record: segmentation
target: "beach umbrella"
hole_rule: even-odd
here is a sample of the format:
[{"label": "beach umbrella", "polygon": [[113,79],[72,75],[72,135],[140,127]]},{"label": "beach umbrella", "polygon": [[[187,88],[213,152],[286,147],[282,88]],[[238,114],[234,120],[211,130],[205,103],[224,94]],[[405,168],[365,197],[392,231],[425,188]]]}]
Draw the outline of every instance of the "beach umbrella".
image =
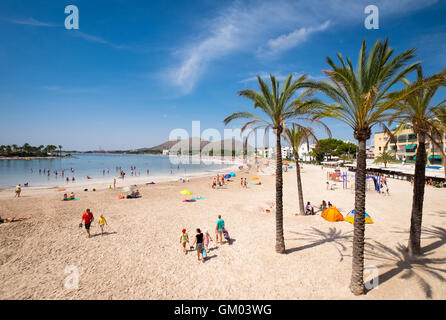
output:
[{"label": "beach umbrella", "polygon": [[259,180],[259,178],[257,177],[255,177],[251,180]]},{"label": "beach umbrella", "polygon": [[181,194],[188,195],[192,195],[192,192],[188,190],[183,190],[182,189]]},{"label": "beach umbrella", "polygon": [[231,177],[235,177],[237,175],[233,172],[230,173]]},{"label": "beach umbrella", "polygon": [[223,177],[226,179],[232,178],[231,177],[231,175],[229,174],[227,174]]}]

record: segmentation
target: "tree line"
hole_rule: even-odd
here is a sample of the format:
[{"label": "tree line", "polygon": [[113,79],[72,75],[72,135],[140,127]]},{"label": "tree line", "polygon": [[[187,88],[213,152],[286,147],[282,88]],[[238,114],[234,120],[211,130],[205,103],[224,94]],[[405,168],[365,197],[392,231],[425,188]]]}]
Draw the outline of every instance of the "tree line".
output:
[{"label": "tree line", "polygon": [[61,156],[63,145],[54,146],[56,145],[51,145],[43,146],[45,145],[36,146],[32,146],[28,143],[23,144],[25,145],[20,146],[15,144],[9,145],[0,145],[0,155],[7,157],[45,157],[52,156],[56,155]]}]

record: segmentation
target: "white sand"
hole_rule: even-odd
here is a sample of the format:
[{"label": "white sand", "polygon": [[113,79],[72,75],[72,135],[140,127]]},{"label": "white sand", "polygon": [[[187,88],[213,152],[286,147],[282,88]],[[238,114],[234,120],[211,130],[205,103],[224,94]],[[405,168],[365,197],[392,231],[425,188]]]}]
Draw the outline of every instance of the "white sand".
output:
[{"label": "white sand", "polygon": [[[348,288],[351,273],[352,225],[346,222],[329,223],[319,216],[295,216],[298,204],[295,171],[291,170],[284,174],[284,227],[288,254],[275,254],[275,215],[261,212],[274,200],[274,176],[259,175],[263,184],[259,186],[249,185],[248,190],[240,188],[240,176],[251,178],[256,175],[239,174],[225,189],[213,190],[210,186],[212,178],[193,178],[190,183],[168,182],[139,188],[144,198],[118,200],[119,191],[101,190],[94,192],[78,192],[79,201],[61,202],[62,193],[51,189],[31,190],[24,188],[22,198],[14,199],[11,190],[0,190],[0,216],[30,216],[31,220],[0,225],[0,299],[334,299],[354,299]],[[366,227],[367,244],[366,266],[387,264],[378,268],[381,284],[360,299],[446,299],[446,190],[426,187],[423,223],[425,229],[422,244],[426,249],[424,260],[409,261],[397,247],[407,243],[412,197],[411,185],[407,182],[389,179],[391,196],[382,196],[371,190],[367,195],[367,211],[376,223]],[[195,251],[183,256],[179,242],[181,229],[186,227],[192,240],[195,228],[214,230],[218,214],[222,214],[234,242],[217,248],[211,243],[212,251],[204,264],[198,262]],[[322,199],[331,201],[344,215],[353,208],[354,194],[351,190],[338,189],[334,191],[325,190],[326,171],[305,164],[303,175],[304,199],[318,205]],[[87,239],[85,229],[78,228],[82,213],[89,207],[97,218],[92,227],[93,238]],[[67,290],[64,285],[67,276],[64,272],[67,266],[76,266],[80,274],[79,289]],[[107,235],[100,237],[97,222],[100,214],[104,214],[109,224]],[[193,203],[184,203],[185,196],[179,192],[189,188],[195,195],[207,198]],[[73,189],[82,190],[81,185]]]}]

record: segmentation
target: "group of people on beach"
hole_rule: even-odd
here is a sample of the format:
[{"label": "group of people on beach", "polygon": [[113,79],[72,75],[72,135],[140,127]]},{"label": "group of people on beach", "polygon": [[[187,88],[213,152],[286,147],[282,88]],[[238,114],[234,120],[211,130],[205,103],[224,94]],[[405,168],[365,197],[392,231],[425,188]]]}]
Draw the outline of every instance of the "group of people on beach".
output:
[{"label": "group of people on beach", "polygon": [[246,188],[247,188],[247,178],[241,178],[241,187]]},{"label": "group of people on beach", "polygon": [[[81,222],[79,225],[80,229],[84,223],[84,225],[87,232],[88,238],[92,237],[91,236],[90,231],[91,224],[94,220],[94,218],[93,213],[89,210],[91,209],[86,209],[82,216]],[[98,225],[101,230],[101,235],[102,237],[104,233],[104,229],[105,225],[108,225],[107,221],[103,215],[101,214],[99,219],[99,223]]]},{"label": "group of people on beach", "polygon": [[[314,215],[318,212],[322,212],[323,211],[329,207],[332,207],[332,205],[330,201],[329,200],[327,205],[327,202],[324,200],[322,200],[321,206],[315,207],[319,209],[316,211],[315,212],[314,208],[308,200],[306,207],[305,205],[305,215]],[[297,213],[296,215],[298,215]]]},{"label": "group of people on beach", "polygon": [[[197,228],[195,238],[189,250],[196,250],[198,260],[204,263],[208,253],[210,252],[209,245],[213,240],[207,228],[203,233],[200,228]],[[222,245],[223,241],[224,233],[226,232],[225,227],[225,223],[221,216],[222,215],[218,215],[218,219],[216,223],[215,232],[216,234],[215,239],[216,237],[215,243]],[[186,255],[188,251],[187,249],[187,245],[189,242],[189,236],[186,229],[182,229],[182,233],[180,237],[180,243],[182,247],[183,253]]]},{"label": "group of people on beach", "polygon": [[218,186],[221,187],[225,185],[225,179],[223,174],[221,177],[221,179],[219,174],[217,174],[217,176],[213,178],[212,188],[214,189]]}]

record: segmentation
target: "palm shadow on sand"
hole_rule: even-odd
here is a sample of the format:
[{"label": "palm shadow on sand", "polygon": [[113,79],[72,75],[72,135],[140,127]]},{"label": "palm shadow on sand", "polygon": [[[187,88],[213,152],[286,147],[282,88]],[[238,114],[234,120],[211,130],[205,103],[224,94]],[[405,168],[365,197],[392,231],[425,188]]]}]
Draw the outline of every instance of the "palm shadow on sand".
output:
[{"label": "palm shadow on sand", "polygon": [[[428,253],[436,249],[437,249],[446,244],[446,229],[436,226],[431,226],[429,227],[422,227],[421,240],[423,244],[424,239],[425,240],[437,239],[438,240],[426,246],[421,248],[423,253]],[[397,233],[406,235],[405,239],[408,243],[409,239],[409,229],[402,229],[392,231],[393,233]]]},{"label": "palm shadow on sand", "polygon": [[[446,282],[446,270],[443,266],[446,262],[446,258],[429,258],[428,256],[433,254],[433,251],[446,243],[446,230],[439,227],[434,227],[430,228],[423,228],[423,233],[427,235],[429,239],[437,238],[438,240],[427,246],[422,249],[424,255],[417,257],[410,257],[406,246],[399,243],[395,249],[389,247],[377,241],[370,243],[366,243],[365,254],[368,260],[374,260],[382,263],[375,266],[378,268],[391,268],[382,274],[378,275],[379,284],[384,283],[394,277],[400,275],[402,279],[414,279],[424,292],[427,299],[433,296],[432,288],[425,278],[429,275],[442,282]],[[366,291],[374,290],[372,288]]]},{"label": "palm shadow on sand", "polygon": [[338,252],[340,256],[340,262],[343,261],[344,257],[349,256],[344,253],[347,249],[343,242],[351,242],[352,238],[352,231],[346,232],[336,229],[336,227],[332,227],[326,232],[323,231],[312,226],[308,232],[302,233],[291,231],[290,232],[301,237],[296,238],[288,239],[285,240],[298,240],[307,242],[307,244],[305,245],[292,248],[286,250],[285,253],[289,254],[294,252],[312,248],[321,245],[328,243],[333,245]]}]

